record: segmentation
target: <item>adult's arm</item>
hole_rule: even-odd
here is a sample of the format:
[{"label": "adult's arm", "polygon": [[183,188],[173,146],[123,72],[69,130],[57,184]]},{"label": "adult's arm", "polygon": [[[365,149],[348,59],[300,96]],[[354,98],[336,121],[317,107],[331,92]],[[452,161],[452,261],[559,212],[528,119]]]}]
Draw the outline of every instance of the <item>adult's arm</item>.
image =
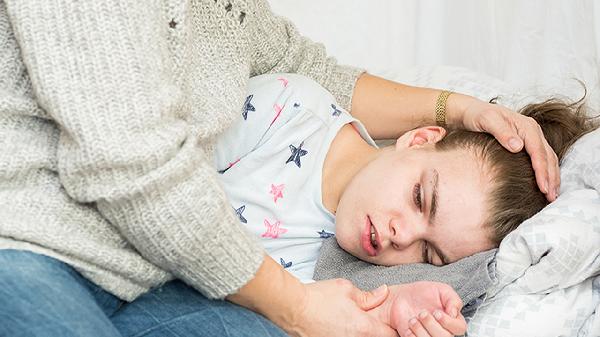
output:
[{"label": "adult's arm", "polygon": [[9,15],[39,106],[47,112],[62,130],[56,155],[61,183],[71,197],[82,203],[94,203],[102,216],[108,219],[143,256],[211,298],[222,298],[236,291],[251,279],[263,261],[263,249],[240,228],[231,207],[217,182],[215,170],[202,148],[197,145],[197,132],[179,116],[183,94],[174,83],[166,39],[166,26],[162,1],[135,1],[7,0]]},{"label": "adult's arm", "polygon": [[[452,128],[462,128],[474,131],[491,133],[506,149],[517,153],[524,148],[530,154],[538,185],[549,201],[555,200],[558,194],[557,190],[560,184],[560,177],[557,157],[545,138],[539,126],[534,120],[499,105],[487,103],[470,96],[455,93],[448,97],[446,113],[448,126]],[[440,90],[409,86],[365,73],[357,82],[352,101],[351,113],[362,122],[375,139],[386,139],[397,138],[405,132],[416,127],[435,124],[435,106]]]}]

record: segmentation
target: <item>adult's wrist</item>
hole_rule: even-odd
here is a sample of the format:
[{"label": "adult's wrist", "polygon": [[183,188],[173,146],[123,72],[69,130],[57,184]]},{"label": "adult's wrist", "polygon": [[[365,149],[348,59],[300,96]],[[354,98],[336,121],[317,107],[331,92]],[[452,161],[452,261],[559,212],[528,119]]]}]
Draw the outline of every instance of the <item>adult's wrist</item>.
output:
[{"label": "adult's wrist", "polygon": [[476,101],[477,99],[471,96],[466,95],[453,92],[448,98],[446,104],[446,121],[447,127],[452,128],[460,129],[464,128],[465,114],[470,104]]},{"label": "adult's wrist", "polygon": [[288,272],[283,269],[280,264],[275,261],[266,254],[264,260],[253,279],[249,282],[236,293],[226,297],[227,300],[247,308],[263,315],[288,333],[293,334],[299,330],[300,326],[302,310],[302,304],[306,297],[306,288],[300,281]]}]

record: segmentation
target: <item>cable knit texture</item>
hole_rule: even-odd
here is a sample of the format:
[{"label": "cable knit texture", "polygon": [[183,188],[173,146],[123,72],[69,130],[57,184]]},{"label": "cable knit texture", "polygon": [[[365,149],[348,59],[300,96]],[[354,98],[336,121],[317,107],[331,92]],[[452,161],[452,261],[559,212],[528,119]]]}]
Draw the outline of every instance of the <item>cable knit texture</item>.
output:
[{"label": "cable knit texture", "polygon": [[309,76],[331,91],[342,106],[349,110],[354,83],[362,70],[337,65],[334,59],[327,58],[323,46],[303,38],[289,22],[272,14],[266,1],[180,0],[115,0],[93,1],[51,0],[0,0],[0,248],[26,249],[66,261],[93,282],[121,298],[129,301],[176,276],[211,298],[222,298],[238,290],[251,279],[263,260],[263,249],[238,223],[221,187],[211,160],[214,138],[240,116],[249,76],[270,72],[295,72]]}]

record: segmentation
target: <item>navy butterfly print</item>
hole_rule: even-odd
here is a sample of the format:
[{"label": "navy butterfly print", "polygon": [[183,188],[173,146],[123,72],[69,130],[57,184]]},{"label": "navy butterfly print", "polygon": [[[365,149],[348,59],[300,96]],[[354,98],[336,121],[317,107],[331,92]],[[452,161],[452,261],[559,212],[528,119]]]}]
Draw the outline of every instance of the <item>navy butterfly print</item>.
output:
[{"label": "navy butterfly print", "polygon": [[286,261],[282,258],[280,258],[280,264],[285,268],[283,269],[288,268],[292,266],[292,261],[288,262],[284,262]]},{"label": "navy butterfly print", "polygon": [[308,151],[303,149],[302,148],[304,142],[301,142],[301,143],[297,148],[293,145],[290,144],[289,147],[292,153],[290,157],[287,160],[285,164],[286,164],[293,161],[300,169],[301,165],[300,157],[305,155],[309,152]]},{"label": "navy butterfly print", "polygon": [[294,102],[293,107],[296,108],[300,107],[300,104],[299,103],[295,103]]},{"label": "navy butterfly print", "polygon": [[329,238],[335,236],[335,234],[328,232],[327,232],[323,229],[322,231],[318,232],[317,232],[320,236],[320,238],[325,238],[323,239]]},{"label": "navy butterfly print", "polygon": [[342,111],[339,109],[333,104],[331,104],[331,106],[333,109],[333,111],[332,116],[336,116],[336,117],[340,115]]},{"label": "navy butterfly print", "polygon": [[253,97],[253,95],[249,95],[246,99],[244,105],[242,113],[244,120],[247,120],[247,116],[249,111],[253,111],[252,112],[256,111],[255,107],[251,104],[251,101]]},{"label": "navy butterfly print", "polygon": [[238,217],[241,222],[246,224],[247,223],[247,219],[241,214],[243,213],[245,209],[245,205],[240,206],[242,207],[235,209],[234,207],[235,213],[236,213]]}]

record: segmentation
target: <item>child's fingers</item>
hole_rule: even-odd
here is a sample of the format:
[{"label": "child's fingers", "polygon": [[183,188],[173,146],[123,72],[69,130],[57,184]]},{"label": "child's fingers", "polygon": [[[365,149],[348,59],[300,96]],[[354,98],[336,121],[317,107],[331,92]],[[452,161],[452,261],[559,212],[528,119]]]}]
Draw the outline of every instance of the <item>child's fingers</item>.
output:
[{"label": "child's fingers", "polygon": [[446,330],[451,333],[452,336],[458,335],[462,335],[466,332],[467,326],[466,322],[462,314],[458,314],[458,317],[452,317],[440,310],[436,310],[433,314],[434,319]]},{"label": "child's fingers", "polygon": [[446,313],[452,317],[457,317],[460,312],[461,308],[462,310],[463,303],[459,296],[455,293],[451,293],[453,294],[445,294],[445,300],[443,304],[445,309]]},{"label": "child's fingers", "polygon": [[409,330],[405,333],[404,337],[432,337],[424,327],[416,316],[409,321]]},{"label": "child's fingers", "polygon": [[438,321],[431,314],[426,311],[424,311],[419,314],[418,318],[422,325],[429,334],[430,336],[437,337],[449,337],[453,336],[449,331],[442,327]]}]

